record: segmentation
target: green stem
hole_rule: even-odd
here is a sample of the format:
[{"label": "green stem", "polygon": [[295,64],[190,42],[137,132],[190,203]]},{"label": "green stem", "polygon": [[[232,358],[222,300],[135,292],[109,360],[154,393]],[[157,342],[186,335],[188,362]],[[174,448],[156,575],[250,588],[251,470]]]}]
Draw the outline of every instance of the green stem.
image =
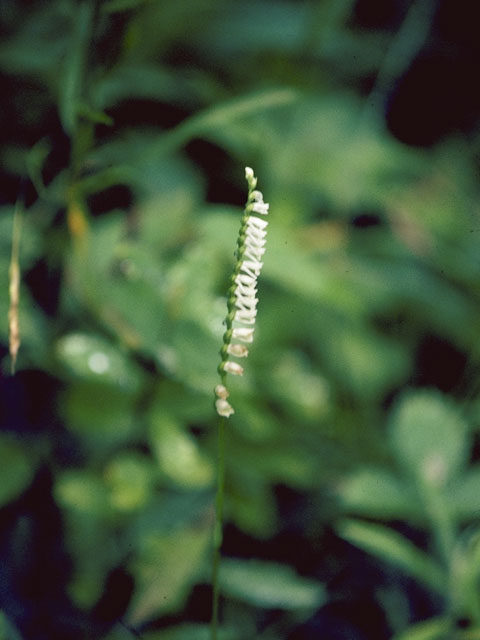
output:
[{"label": "green stem", "polygon": [[225,418],[220,416],[218,427],[218,447],[216,504],[213,545],[213,565],[212,576],[213,596],[211,626],[211,640],[217,640],[218,623],[219,617],[218,613],[219,605],[219,574],[223,533],[223,515],[225,488]]}]

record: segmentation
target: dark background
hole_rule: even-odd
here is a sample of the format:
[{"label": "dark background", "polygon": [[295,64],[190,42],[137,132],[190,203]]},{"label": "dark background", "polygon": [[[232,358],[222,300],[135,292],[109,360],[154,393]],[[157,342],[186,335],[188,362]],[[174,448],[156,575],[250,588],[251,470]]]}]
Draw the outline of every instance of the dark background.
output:
[{"label": "dark background", "polygon": [[[422,638],[476,637],[478,626],[478,587],[468,573],[476,547],[478,431],[479,204],[479,44],[475,3],[455,0],[350,0],[233,2],[217,0],[184,1],[28,2],[4,0],[0,9],[0,253],[1,373],[0,388],[0,636],[14,639],[145,638],[207,638],[210,604],[209,570],[216,446],[212,399],[228,282],[241,206],[245,198],[244,167],[252,164],[271,212],[265,268],[261,278],[257,335],[244,380],[231,382],[235,416],[229,421],[223,615],[226,638],[414,640],[412,625],[434,619]],[[456,579],[433,589],[423,569],[399,562],[395,547],[377,553],[344,528],[349,515],[399,535]],[[8,279],[14,207],[22,211],[20,328],[22,341],[15,374],[11,376],[8,349]],[[400,434],[410,406],[416,407],[420,424],[405,441]],[[430,460],[440,469],[429,485]],[[404,501],[391,491],[397,477]]]}]

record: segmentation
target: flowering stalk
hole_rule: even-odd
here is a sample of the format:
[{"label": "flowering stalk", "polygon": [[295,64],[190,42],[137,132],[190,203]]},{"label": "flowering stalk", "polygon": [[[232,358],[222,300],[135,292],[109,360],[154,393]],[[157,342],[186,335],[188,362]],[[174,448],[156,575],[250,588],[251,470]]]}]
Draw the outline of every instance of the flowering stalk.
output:
[{"label": "flowering stalk", "polygon": [[218,370],[221,380],[215,389],[215,406],[220,418],[218,434],[218,457],[216,507],[214,537],[213,579],[213,601],[211,627],[211,640],[217,640],[218,616],[220,551],[222,542],[225,465],[225,419],[235,412],[228,400],[229,392],[226,386],[226,377],[228,373],[235,375],[243,375],[243,367],[234,358],[243,358],[249,355],[247,345],[253,342],[254,326],[256,317],[257,293],[257,279],[263,266],[262,257],[265,251],[267,221],[255,214],[263,216],[268,214],[269,205],[264,203],[262,193],[256,189],[257,179],[250,167],[246,167],[245,174],[248,185],[248,195],[237,241],[236,262],[228,291],[226,327],[220,352],[221,360]]},{"label": "flowering stalk", "polygon": [[263,266],[262,257],[265,252],[267,220],[252,214],[268,215],[269,205],[263,199],[262,193],[256,189],[257,180],[251,168],[247,167],[245,171],[248,187],[248,196],[242,219],[237,243],[236,262],[231,279],[231,285],[228,292],[226,328],[220,353],[222,359],[218,369],[222,382],[215,388],[216,400],[215,405],[219,415],[227,418],[235,412],[227,400],[229,393],[225,385],[226,374],[243,375],[243,367],[229,357],[242,358],[248,356],[248,348],[243,343],[251,343],[253,339],[257,299],[257,279]]},{"label": "flowering stalk", "polygon": [[9,292],[10,302],[8,314],[9,332],[9,348],[11,360],[11,374],[13,375],[15,371],[17,356],[20,345],[19,305],[20,299],[20,277],[19,254],[22,215],[22,211],[18,202],[14,210],[13,225],[13,231],[11,257],[9,271]]}]

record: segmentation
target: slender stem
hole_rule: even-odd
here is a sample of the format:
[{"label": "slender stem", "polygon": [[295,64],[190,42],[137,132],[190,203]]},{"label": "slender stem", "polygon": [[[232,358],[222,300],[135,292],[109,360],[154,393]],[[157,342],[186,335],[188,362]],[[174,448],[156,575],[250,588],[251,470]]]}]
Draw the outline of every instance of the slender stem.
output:
[{"label": "slender stem", "polygon": [[20,293],[20,277],[19,252],[21,232],[22,216],[23,210],[18,200],[14,211],[11,256],[9,271],[9,292],[10,302],[8,314],[9,330],[9,348],[11,359],[11,375],[14,375],[15,371],[17,356],[20,345],[19,307]]},{"label": "slender stem", "polygon": [[220,416],[218,427],[218,446],[216,506],[213,545],[213,567],[212,576],[213,596],[211,626],[211,640],[217,640],[218,623],[219,617],[218,613],[219,605],[219,574],[222,542],[223,536],[223,514],[225,486],[225,418]]}]

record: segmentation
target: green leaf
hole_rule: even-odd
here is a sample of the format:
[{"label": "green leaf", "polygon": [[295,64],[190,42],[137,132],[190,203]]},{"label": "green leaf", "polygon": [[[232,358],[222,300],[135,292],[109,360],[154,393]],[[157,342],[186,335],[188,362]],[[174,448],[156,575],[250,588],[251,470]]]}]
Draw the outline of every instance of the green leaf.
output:
[{"label": "green leaf", "polygon": [[[100,78],[93,88],[92,92],[95,106],[102,109],[108,108],[130,98],[142,98],[166,102],[182,102],[184,107],[190,101],[198,102],[201,89],[200,78],[183,77],[178,68],[174,71],[161,67],[157,64],[144,64],[119,66],[113,69],[104,77]],[[209,79],[203,76],[203,80]]]},{"label": "green leaf", "polygon": [[61,472],[56,482],[54,492],[56,501],[62,508],[76,512],[80,514],[91,516],[107,516],[110,511],[109,498],[107,489],[101,479],[92,472],[87,470],[82,471],[74,470]]},{"label": "green leaf", "polygon": [[104,13],[112,13],[130,10],[138,7],[150,1],[151,0],[107,0],[101,4],[100,10]]},{"label": "green leaf", "polygon": [[22,639],[18,631],[10,621],[2,610],[0,610],[0,640],[22,640]]},{"label": "green leaf", "polygon": [[480,625],[480,612],[478,606],[480,591],[480,533],[476,525],[465,530],[457,541],[452,553],[450,563],[451,567],[449,589],[451,595],[450,604],[450,610],[459,618],[464,617],[470,619],[472,625]]},{"label": "green leaf", "polygon": [[337,490],[343,506],[348,512],[369,517],[387,519],[406,519],[421,516],[421,506],[416,495],[411,488],[390,472],[383,469],[365,468],[351,474],[342,481]]},{"label": "green leaf", "polygon": [[330,402],[330,385],[326,378],[314,372],[310,362],[300,351],[284,350],[284,353],[274,353],[274,366],[266,382],[273,397],[289,410],[294,420],[303,419],[308,419],[315,421],[325,417],[331,407]]},{"label": "green leaf", "polygon": [[51,144],[47,138],[41,138],[28,152],[26,158],[26,165],[29,176],[33,183],[39,195],[44,197],[46,190],[43,181],[42,171],[46,160],[51,150]]},{"label": "green leaf", "polygon": [[422,482],[434,487],[443,487],[459,474],[467,461],[467,426],[458,410],[449,399],[434,391],[418,391],[404,396],[394,410],[390,425],[390,436],[393,452],[407,473],[412,473]]},{"label": "green leaf", "polygon": [[[191,624],[185,623],[172,628],[168,628],[158,632],[153,632],[142,634],[142,640],[211,640],[211,629],[209,624]],[[236,632],[231,629],[219,629],[218,634],[219,640],[239,640],[240,636]],[[116,640],[114,637],[110,640]],[[130,640],[129,638],[124,640]]]},{"label": "green leaf", "polygon": [[392,640],[450,640],[452,637],[452,625],[450,619],[442,616],[429,619],[411,626],[408,629],[393,636]]},{"label": "green leaf", "polygon": [[107,114],[102,111],[91,108],[90,106],[82,102],[78,103],[78,115],[91,122],[95,124],[103,124],[111,127],[114,123],[113,119]]},{"label": "green leaf", "polygon": [[[259,473],[252,470],[240,469],[229,470],[229,499],[228,497],[230,519],[234,522],[237,527],[248,534],[264,540],[274,535],[278,525],[274,494],[270,483]],[[237,463],[241,467],[241,458]]]},{"label": "green leaf", "polygon": [[[69,45],[70,27],[70,8],[68,4],[54,2],[22,13],[21,26],[17,33],[10,38],[3,37],[0,48],[0,67],[9,74],[22,76],[23,75],[32,76],[38,84],[39,79],[49,75],[53,69],[56,74]],[[36,92],[39,99],[42,93]]]},{"label": "green leaf", "polygon": [[322,585],[314,580],[298,576],[293,569],[287,566],[255,560],[224,559],[221,566],[220,579],[222,592],[227,596],[241,600],[254,606],[265,608],[279,608],[288,610],[305,609],[313,609],[321,605],[325,597],[324,589]]},{"label": "green leaf", "polygon": [[223,103],[205,109],[185,120],[178,126],[167,131],[161,139],[159,149],[164,153],[169,153],[184,146],[192,139],[196,137],[216,139],[217,131],[230,127],[230,123],[238,119],[247,118],[265,110],[290,104],[298,99],[298,93],[291,88],[278,88],[254,93],[229,100]]},{"label": "green leaf", "polygon": [[59,339],[56,345],[57,358],[63,366],[78,378],[95,382],[117,386],[125,391],[135,392],[139,388],[140,382],[140,373],[136,365],[117,347],[98,336],[82,333],[71,333]]},{"label": "green leaf", "polygon": [[105,190],[112,186],[122,184],[129,185],[135,185],[138,174],[131,166],[118,164],[116,166],[108,167],[85,177],[78,181],[77,186],[78,191],[83,197],[87,197],[100,191]]},{"label": "green leaf", "polygon": [[138,542],[138,552],[130,567],[135,576],[136,590],[127,617],[128,622],[134,626],[140,625],[154,616],[174,612],[179,609],[187,596],[190,588],[200,573],[211,537],[210,525],[202,528],[198,526],[185,528],[167,533],[147,531]]},{"label": "green leaf", "polygon": [[76,14],[73,20],[73,31],[65,64],[64,79],[60,93],[59,108],[60,118],[66,134],[73,135],[76,130],[79,104],[82,88],[85,59],[88,49],[93,13],[91,3],[85,0],[76,6]]},{"label": "green leaf", "polygon": [[66,388],[61,397],[61,411],[67,427],[91,445],[93,449],[103,451],[104,447],[119,445],[127,441],[134,435],[137,426],[133,415],[135,396],[126,392],[123,388],[98,382],[88,381],[79,381],[71,384]]},{"label": "green leaf", "polygon": [[453,482],[450,486],[446,488],[445,496],[453,515],[457,520],[461,521],[477,519],[480,513],[480,465],[475,465],[473,468],[469,469],[461,476]]},{"label": "green leaf", "polygon": [[32,479],[34,469],[32,462],[27,455],[23,447],[12,438],[5,434],[0,434],[0,460],[2,461],[0,467],[0,507],[2,507],[19,496],[22,491],[27,488]]},{"label": "green leaf", "polygon": [[151,459],[141,454],[125,452],[114,458],[107,466],[105,470],[105,481],[110,490],[110,502],[113,508],[121,512],[137,511],[146,505],[153,495],[154,469]]},{"label": "green leaf", "polygon": [[443,595],[447,577],[441,567],[430,557],[397,532],[381,525],[348,519],[340,520],[336,528],[339,535],[354,545],[382,560],[392,564],[396,566],[421,582],[433,591]]},{"label": "green leaf", "polygon": [[112,533],[111,523],[113,519],[114,511],[110,505],[108,489],[100,476],[87,469],[85,470],[69,470],[60,473],[54,487],[54,497],[62,512],[65,531],[65,540],[69,553],[73,560],[73,571],[68,587],[68,593],[77,606],[89,610],[100,597],[108,571],[119,562],[119,547],[112,544]]},{"label": "green leaf", "polygon": [[342,331],[336,331],[335,340],[325,341],[319,347],[326,361],[337,379],[340,379],[345,386],[359,397],[370,398],[379,396],[395,386],[407,376],[409,368],[409,359],[403,348],[397,343],[379,334],[366,324],[350,323],[346,320]]},{"label": "green leaf", "polygon": [[163,412],[152,414],[149,431],[151,447],[162,474],[176,485],[193,488],[200,488],[211,485],[214,475],[214,469],[208,460],[202,455],[194,438],[184,431],[179,422]]}]

